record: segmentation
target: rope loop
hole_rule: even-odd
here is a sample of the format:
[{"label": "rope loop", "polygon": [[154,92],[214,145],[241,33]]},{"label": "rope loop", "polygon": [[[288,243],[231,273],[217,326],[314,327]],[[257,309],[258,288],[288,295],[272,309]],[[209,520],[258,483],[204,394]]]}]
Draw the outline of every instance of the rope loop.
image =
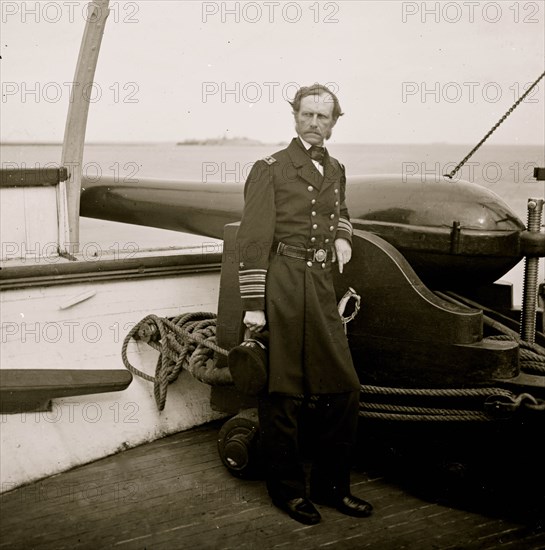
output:
[{"label": "rope loop", "polygon": [[[123,364],[130,372],[154,384],[154,397],[159,410],[163,410],[165,405],[168,385],[177,379],[181,371],[184,367],[197,379],[208,384],[225,385],[233,383],[228,369],[215,367],[214,353],[228,355],[227,351],[216,344],[216,315],[212,313],[196,312],[181,315],[172,319],[149,315],[144,318],[130,330],[124,340],[121,351]],[[131,340],[143,341],[159,352],[154,377],[138,369],[131,364],[127,356],[128,346]]]},{"label": "rope loop", "polygon": [[500,395],[491,396],[485,403],[485,407],[490,413],[496,417],[505,418],[510,416],[519,409],[524,408],[536,411],[540,411],[545,410],[545,401],[536,399],[534,396],[528,393],[523,393],[516,396],[514,394],[510,396]]},{"label": "rope loop", "polygon": [[[361,296],[350,286],[339,302],[338,307],[338,311],[342,321],[344,329],[345,335],[347,331],[347,324],[353,320],[356,317],[360,310],[361,300]],[[348,304],[351,299],[355,300],[354,301],[354,309],[352,313],[348,316],[344,316],[344,312]]]}]

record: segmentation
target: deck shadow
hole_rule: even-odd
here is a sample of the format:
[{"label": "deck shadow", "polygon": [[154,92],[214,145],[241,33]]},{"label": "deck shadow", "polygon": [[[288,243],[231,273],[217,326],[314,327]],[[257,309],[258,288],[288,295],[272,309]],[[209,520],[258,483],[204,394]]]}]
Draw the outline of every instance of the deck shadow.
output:
[{"label": "deck shadow", "polygon": [[526,525],[531,532],[545,532],[545,461],[540,441],[543,437],[543,425],[536,421],[477,424],[451,424],[447,423],[421,424],[370,422],[361,423],[354,470],[367,472],[370,476],[382,476],[423,500],[490,517],[503,519]]}]

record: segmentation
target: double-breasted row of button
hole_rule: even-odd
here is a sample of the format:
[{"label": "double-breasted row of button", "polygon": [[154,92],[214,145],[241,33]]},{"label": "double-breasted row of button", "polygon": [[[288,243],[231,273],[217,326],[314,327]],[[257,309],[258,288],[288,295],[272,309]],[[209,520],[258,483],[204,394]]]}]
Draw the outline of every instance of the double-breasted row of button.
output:
[{"label": "double-breasted row of button", "polygon": [[[317,210],[311,210],[311,218],[315,218],[317,215]],[[309,185],[307,188],[308,192],[314,192],[315,190],[314,186]],[[313,222],[312,226],[312,230],[318,230],[318,224]],[[336,227],[332,224],[329,228],[329,232],[334,232]],[[336,216],[334,212],[329,215],[329,219],[334,220]],[[311,206],[314,206],[316,203],[316,199],[312,198],[310,202]],[[310,240],[311,244],[316,242],[316,237],[311,236]],[[339,202],[337,199],[334,204],[335,208],[339,206]],[[335,195],[337,195],[339,191],[337,187],[334,190]],[[330,241],[330,239],[325,239],[324,243],[328,244]]]}]

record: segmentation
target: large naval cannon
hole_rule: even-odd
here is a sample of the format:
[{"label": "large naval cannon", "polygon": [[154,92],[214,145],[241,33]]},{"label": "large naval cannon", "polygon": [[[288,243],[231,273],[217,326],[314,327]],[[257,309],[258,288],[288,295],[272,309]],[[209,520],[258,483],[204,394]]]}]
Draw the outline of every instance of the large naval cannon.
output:
[{"label": "large naval cannon", "polygon": [[[472,286],[477,282],[493,282],[518,263],[525,253],[525,226],[506,203],[495,193],[479,185],[463,181],[451,181],[430,177],[393,174],[348,177],[347,198],[354,227],[376,234],[397,248],[408,260],[421,278],[432,285],[458,285],[470,276]],[[222,239],[226,224],[240,220],[243,206],[242,184],[189,182],[170,180],[140,179],[135,184],[106,177],[96,181],[83,179],[80,215],[187,232]]]},{"label": "large naval cannon", "polygon": [[[545,406],[544,336],[542,311],[537,311],[537,270],[524,282],[533,296],[522,313],[512,307],[511,285],[497,281],[524,258],[533,263],[545,255],[545,234],[540,232],[542,200],[529,201],[532,222],[528,228],[496,193],[474,183],[400,175],[379,175],[348,178],[347,197],[354,229],[353,258],[334,284],[340,301],[349,288],[358,301],[358,310],[346,327],[349,344],[362,386],[361,417],[380,420],[479,422],[529,413],[542,419]],[[238,345],[245,338],[238,284],[239,252],[236,248],[236,234],[243,204],[241,185],[142,180],[136,185],[101,180],[100,185],[85,181],[81,201],[81,215],[178,230],[212,237],[224,240],[216,334],[218,347],[227,351]],[[237,476],[252,470],[251,460],[258,428],[254,397],[241,394],[234,385],[212,384],[211,403],[214,408],[236,415],[224,424],[219,436],[219,452],[225,465]],[[222,372],[228,364],[224,354],[215,354],[215,367]],[[526,339],[520,339],[521,325]]]},{"label": "large naval cannon", "polygon": [[[348,178],[347,197],[354,227],[375,234],[390,243],[401,252],[421,279],[434,288],[492,283],[519,262],[525,254],[545,247],[542,238],[537,244],[527,242],[525,225],[497,194],[479,185],[463,181],[450,181],[429,176],[385,175],[354,176]],[[105,177],[99,181],[83,180],[81,199],[81,215],[85,216],[187,232],[222,239],[225,225],[240,220],[243,205],[242,184],[186,182],[170,180],[139,179],[136,184]]]}]

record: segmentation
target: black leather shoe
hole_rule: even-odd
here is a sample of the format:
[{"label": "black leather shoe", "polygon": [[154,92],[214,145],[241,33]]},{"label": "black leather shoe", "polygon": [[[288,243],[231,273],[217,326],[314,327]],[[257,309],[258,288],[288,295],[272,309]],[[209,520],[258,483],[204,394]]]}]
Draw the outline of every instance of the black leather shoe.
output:
[{"label": "black leather shoe", "polygon": [[361,518],[370,516],[372,512],[373,508],[371,504],[364,500],[354,496],[349,493],[346,496],[338,498],[322,498],[318,496],[312,499],[318,504],[333,507],[343,514]]},{"label": "black leather shoe", "polygon": [[293,519],[301,523],[308,525],[313,525],[319,523],[322,517],[309,499],[300,497],[295,499],[283,500],[273,499],[273,504],[285,512]]}]

